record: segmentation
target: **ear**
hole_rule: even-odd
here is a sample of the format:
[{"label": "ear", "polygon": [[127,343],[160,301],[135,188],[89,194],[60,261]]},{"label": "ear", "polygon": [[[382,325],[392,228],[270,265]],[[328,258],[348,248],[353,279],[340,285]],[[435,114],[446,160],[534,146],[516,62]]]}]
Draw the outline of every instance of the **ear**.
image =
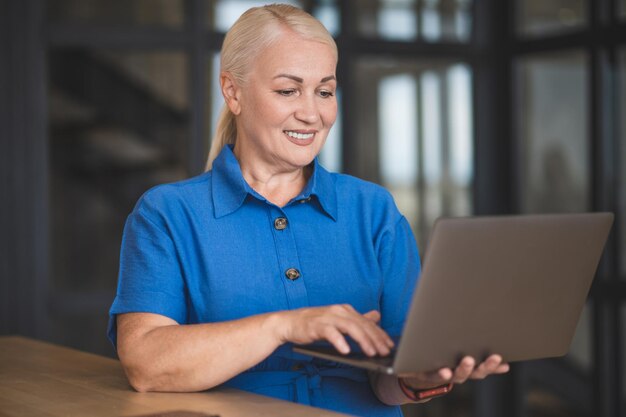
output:
[{"label": "ear", "polygon": [[230,110],[234,115],[238,115],[241,111],[241,89],[237,84],[234,78],[230,73],[226,72],[221,72],[220,76],[220,80],[221,90],[226,103]]}]

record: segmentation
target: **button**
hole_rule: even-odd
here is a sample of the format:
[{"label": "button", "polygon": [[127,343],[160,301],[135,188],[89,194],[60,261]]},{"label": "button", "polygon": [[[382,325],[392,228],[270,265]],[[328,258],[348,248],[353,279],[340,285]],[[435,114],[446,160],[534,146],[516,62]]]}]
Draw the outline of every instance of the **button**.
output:
[{"label": "button", "polygon": [[291,368],[292,371],[298,371],[303,369],[304,368],[303,364],[299,363],[296,363],[292,365]]},{"label": "button", "polygon": [[285,274],[288,279],[293,281],[298,279],[300,277],[300,273],[297,269],[293,268],[291,268],[287,270],[286,269]]},{"label": "button", "polygon": [[280,217],[275,219],[274,224],[275,229],[280,230],[282,230],[286,228],[287,226],[287,219],[283,217]]},{"label": "button", "polygon": [[309,202],[311,199],[311,197],[308,197],[300,200],[299,201],[301,204]]}]

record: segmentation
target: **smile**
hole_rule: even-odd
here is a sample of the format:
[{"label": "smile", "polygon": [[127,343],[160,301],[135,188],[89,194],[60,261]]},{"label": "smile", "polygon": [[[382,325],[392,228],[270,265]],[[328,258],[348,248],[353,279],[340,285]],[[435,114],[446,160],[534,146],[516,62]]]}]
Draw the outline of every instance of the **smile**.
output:
[{"label": "smile", "polygon": [[312,138],[314,135],[314,133],[299,133],[291,131],[284,131],[287,135],[293,138],[304,140]]}]

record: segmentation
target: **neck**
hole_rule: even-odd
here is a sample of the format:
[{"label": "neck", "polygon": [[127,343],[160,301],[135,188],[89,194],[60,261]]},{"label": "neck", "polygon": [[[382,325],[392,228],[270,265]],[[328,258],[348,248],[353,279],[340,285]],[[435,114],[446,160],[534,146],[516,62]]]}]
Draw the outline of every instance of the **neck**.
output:
[{"label": "neck", "polygon": [[235,144],[234,154],[239,162],[244,179],[254,190],[266,199],[279,207],[283,207],[303,190],[312,172],[312,166],[298,167],[286,167],[268,163],[247,157],[248,154],[240,151]]}]

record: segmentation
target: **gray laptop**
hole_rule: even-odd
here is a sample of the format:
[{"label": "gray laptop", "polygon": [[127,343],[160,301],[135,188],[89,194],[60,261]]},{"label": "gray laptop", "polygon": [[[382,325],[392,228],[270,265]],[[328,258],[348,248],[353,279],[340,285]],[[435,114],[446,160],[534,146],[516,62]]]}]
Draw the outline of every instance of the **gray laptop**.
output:
[{"label": "gray laptop", "polygon": [[561,356],[567,353],[585,302],[613,221],[613,213],[568,214],[454,218],[439,219],[433,228],[422,272],[399,343],[390,356],[370,358],[356,352],[344,356],[329,345],[293,346],[296,352],[389,374],[401,374],[433,370],[443,367],[454,367],[464,354],[483,359],[491,353],[501,354],[506,362]]}]

